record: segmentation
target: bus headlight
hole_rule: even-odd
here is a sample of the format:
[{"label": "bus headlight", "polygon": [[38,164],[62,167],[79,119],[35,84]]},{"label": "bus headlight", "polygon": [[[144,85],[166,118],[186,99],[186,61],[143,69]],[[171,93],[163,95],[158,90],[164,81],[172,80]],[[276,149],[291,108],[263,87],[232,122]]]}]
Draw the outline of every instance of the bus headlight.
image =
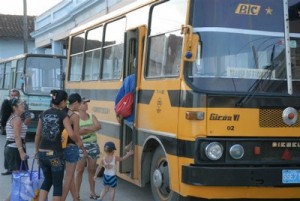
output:
[{"label": "bus headlight", "polygon": [[229,151],[230,155],[233,159],[241,159],[244,155],[244,149],[240,144],[236,144],[232,146],[231,147]]},{"label": "bus headlight", "polygon": [[224,148],[223,148],[222,144],[221,144],[217,142],[213,142],[209,144],[208,144],[205,149],[205,153],[208,159],[209,158],[211,160],[217,160],[221,158],[222,157]]}]

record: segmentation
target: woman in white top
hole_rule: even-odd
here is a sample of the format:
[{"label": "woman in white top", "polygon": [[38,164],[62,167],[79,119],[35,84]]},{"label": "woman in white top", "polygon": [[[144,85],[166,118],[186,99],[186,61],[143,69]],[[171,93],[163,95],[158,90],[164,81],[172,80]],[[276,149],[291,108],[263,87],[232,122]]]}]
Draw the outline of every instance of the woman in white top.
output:
[{"label": "woman in white top", "polygon": [[[20,99],[14,98],[9,100],[4,100],[1,107],[1,127],[5,126],[6,130],[6,142],[4,150],[5,159],[4,164],[5,169],[15,171],[19,170],[21,165],[21,161],[26,161],[27,168],[28,166],[26,151],[25,140],[27,129],[27,127],[21,119],[21,116],[24,111],[24,103]],[[9,195],[5,200],[10,200]],[[23,169],[25,169],[25,165],[22,165]]]}]

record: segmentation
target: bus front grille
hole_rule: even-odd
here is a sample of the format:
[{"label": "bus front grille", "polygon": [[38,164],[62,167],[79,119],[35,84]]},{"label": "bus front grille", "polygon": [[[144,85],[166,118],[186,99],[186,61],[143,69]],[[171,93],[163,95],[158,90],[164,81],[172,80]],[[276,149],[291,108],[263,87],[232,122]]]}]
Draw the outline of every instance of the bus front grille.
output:
[{"label": "bus front grille", "polygon": [[299,123],[300,114],[299,116],[300,111],[298,109],[298,120],[295,124],[290,126],[284,123],[282,119],[282,115],[283,109],[260,109],[259,112],[259,126],[262,127],[268,128],[277,127],[300,127],[300,121]]}]

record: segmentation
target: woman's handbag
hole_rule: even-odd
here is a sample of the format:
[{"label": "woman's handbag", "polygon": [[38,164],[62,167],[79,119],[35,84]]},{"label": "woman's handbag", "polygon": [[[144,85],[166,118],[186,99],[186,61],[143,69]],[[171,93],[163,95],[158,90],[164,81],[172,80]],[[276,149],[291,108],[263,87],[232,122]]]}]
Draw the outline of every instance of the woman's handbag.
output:
[{"label": "woman's handbag", "polygon": [[115,107],[115,111],[117,115],[117,116],[121,116],[121,117],[125,118],[131,115],[133,106],[134,96],[132,92],[129,92],[119,101]]},{"label": "woman's handbag", "polygon": [[[20,170],[17,172],[13,172],[12,175],[12,189],[10,197],[10,201],[37,201],[38,199],[40,187],[43,180],[44,179],[41,171],[39,166],[38,170],[33,170],[34,164],[35,159],[33,159],[31,170],[28,170],[28,168],[24,160],[21,163]],[[24,164],[26,168],[26,171],[22,171],[22,168]]]}]

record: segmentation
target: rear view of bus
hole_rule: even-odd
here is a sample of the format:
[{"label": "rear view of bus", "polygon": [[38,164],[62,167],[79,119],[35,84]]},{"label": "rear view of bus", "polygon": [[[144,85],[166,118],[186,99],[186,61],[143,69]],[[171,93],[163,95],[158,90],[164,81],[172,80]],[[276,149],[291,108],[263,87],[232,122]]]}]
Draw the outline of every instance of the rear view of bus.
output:
[{"label": "rear view of bus", "polygon": [[10,89],[16,89],[20,91],[21,99],[27,103],[29,111],[30,111],[32,119],[27,131],[35,133],[40,113],[49,108],[51,99],[49,94],[52,89],[62,89],[63,87],[64,75],[66,63],[66,57],[61,56],[38,54],[24,54],[18,56],[6,59],[0,62],[0,102],[2,103],[5,98],[8,98]]}]

